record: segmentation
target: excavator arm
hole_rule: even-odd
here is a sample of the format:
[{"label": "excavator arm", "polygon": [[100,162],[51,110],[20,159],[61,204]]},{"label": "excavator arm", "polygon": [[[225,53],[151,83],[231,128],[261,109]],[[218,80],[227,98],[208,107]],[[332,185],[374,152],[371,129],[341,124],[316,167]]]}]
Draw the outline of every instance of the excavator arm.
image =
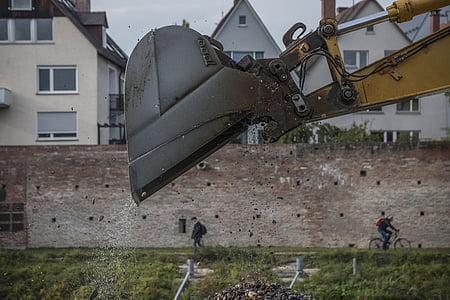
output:
[{"label": "excavator arm", "polygon": [[[295,24],[282,38],[287,49],[278,58],[256,60],[248,56],[237,62],[226,56],[220,43],[187,28],[176,26],[165,27],[149,33],[138,43],[131,56],[126,70],[125,109],[131,187],[133,198],[138,204],[242,133],[251,125],[265,122],[263,137],[266,142],[274,142],[291,130],[304,124],[354,112],[372,107],[390,104],[416,96],[439,92],[450,88],[448,49],[450,49],[450,27],[443,29],[354,73],[346,71],[337,40],[338,36],[386,21],[401,22],[409,20],[415,15],[449,5],[450,0],[398,0],[384,12],[340,25],[333,19],[323,19],[317,30],[304,36],[307,27],[301,23]],[[326,58],[333,83],[309,94],[304,93],[304,83],[308,73],[307,62],[320,57]]]}]

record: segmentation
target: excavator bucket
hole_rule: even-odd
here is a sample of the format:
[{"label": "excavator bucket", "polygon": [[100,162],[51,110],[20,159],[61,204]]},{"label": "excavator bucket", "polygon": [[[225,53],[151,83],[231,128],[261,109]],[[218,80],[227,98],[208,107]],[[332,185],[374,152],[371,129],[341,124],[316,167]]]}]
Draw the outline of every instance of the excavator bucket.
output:
[{"label": "excavator bucket", "polygon": [[257,98],[258,82],[255,76],[238,70],[234,67],[235,63],[220,51],[209,39],[190,29],[177,26],[169,26],[150,32],[138,43],[129,60],[126,72],[125,103],[126,133],[128,145],[129,170],[133,199],[138,204],[246,130],[248,126],[248,118],[254,109]]}]

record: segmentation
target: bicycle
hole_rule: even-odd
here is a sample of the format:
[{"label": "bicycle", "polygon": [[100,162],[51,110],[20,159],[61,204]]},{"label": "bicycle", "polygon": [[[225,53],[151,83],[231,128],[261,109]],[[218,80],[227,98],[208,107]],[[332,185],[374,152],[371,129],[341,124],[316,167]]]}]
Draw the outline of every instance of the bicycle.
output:
[{"label": "bicycle", "polygon": [[[387,248],[388,250],[393,243],[394,249],[410,249],[411,247],[411,242],[405,238],[402,238],[398,237],[398,231],[394,231],[394,232],[389,241],[387,244]],[[369,249],[382,249],[383,241],[383,239],[379,237],[370,240],[369,245]]]}]

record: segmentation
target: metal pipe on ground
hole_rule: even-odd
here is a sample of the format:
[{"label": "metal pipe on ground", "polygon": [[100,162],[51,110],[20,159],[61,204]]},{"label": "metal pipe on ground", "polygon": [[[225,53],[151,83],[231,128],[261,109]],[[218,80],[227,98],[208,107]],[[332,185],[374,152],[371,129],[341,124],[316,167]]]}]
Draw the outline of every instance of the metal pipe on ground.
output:
[{"label": "metal pipe on ground", "polygon": [[303,269],[304,265],[303,262],[303,258],[301,257],[297,257],[296,260],[296,272],[295,276],[290,285],[289,287],[291,290],[298,279],[303,273]]},{"label": "metal pipe on ground", "polygon": [[189,281],[190,278],[194,277],[194,261],[191,259],[190,258],[187,262],[187,272],[180,286],[177,291],[175,297],[174,295],[174,300],[178,300],[180,297],[183,291],[187,285]]}]

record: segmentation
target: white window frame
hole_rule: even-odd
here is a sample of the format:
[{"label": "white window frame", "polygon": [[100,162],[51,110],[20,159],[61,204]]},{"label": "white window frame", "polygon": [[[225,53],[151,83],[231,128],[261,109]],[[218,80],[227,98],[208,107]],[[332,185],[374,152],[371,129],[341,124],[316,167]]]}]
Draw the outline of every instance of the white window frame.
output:
[{"label": "white window frame", "polygon": [[[247,19],[247,15],[239,15],[238,18],[238,26],[241,27],[248,27]],[[244,17],[245,19],[245,23],[240,23],[241,19],[241,17]]]},{"label": "white window frame", "polygon": [[[409,99],[409,110],[398,110],[398,106],[396,104],[396,113],[399,114],[420,114],[421,112],[421,102],[419,98],[415,98],[410,100]],[[418,101],[418,108],[417,110],[413,110],[413,101]],[[408,102],[408,101],[404,101],[407,102]]]},{"label": "white window frame", "polygon": [[10,0],[10,3],[9,10],[14,11],[32,11],[33,9],[33,0],[30,0],[30,6],[27,8],[14,8],[14,0]]},{"label": "white window frame", "polygon": [[418,138],[420,141],[420,137],[421,131],[419,130],[400,130],[396,131],[396,143],[398,139],[400,134],[403,133],[408,133],[410,138],[410,141],[412,141],[414,136],[414,133],[417,132],[418,134]]},{"label": "white window frame", "polygon": [[54,32],[54,25],[53,18],[42,18],[45,19],[51,19],[51,26],[52,36],[52,40],[38,40],[37,25],[37,20],[39,19],[33,19],[34,25],[34,36],[35,38],[33,40],[34,43],[52,43],[54,39],[53,40]]},{"label": "white window frame", "polygon": [[3,43],[10,43],[11,41],[11,28],[10,30],[11,24],[10,26],[11,19],[6,19],[2,18],[2,20],[6,20],[7,32],[7,39],[5,40],[0,40],[0,44]]},{"label": "white window frame", "polygon": [[344,60],[345,68],[346,70],[351,71],[356,71],[364,67],[366,67],[365,66],[362,67],[360,63],[361,62],[361,58],[360,56],[362,52],[367,53],[367,61],[366,66],[368,65],[369,65],[369,51],[367,50],[344,50],[343,53],[343,58],[345,57],[344,54],[346,52],[352,52],[356,53],[356,65],[348,65]]},{"label": "white window frame", "polygon": [[[36,84],[37,82],[36,88],[38,96],[39,95],[69,95],[78,94],[78,67],[75,65],[50,66],[47,65],[38,65],[36,69],[36,79],[37,77]],[[54,91],[54,74],[53,70],[55,70],[56,69],[75,69],[75,90],[73,91]],[[50,86],[50,90],[48,91],[40,91],[40,85],[39,70],[43,70],[41,69],[46,69],[50,70],[49,74]]]},{"label": "white window frame", "polygon": [[[41,142],[52,142],[71,141],[78,141],[79,139],[79,115],[77,111],[39,111],[36,115],[36,134],[37,138],[36,141]],[[69,134],[72,132],[57,132],[59,131],[51,132],[39,132],[38,127],[38,117],[37,117],[39,113],[75,113],[76,115],[76,131],[74,132],[76,136],[74,137],[56,137],[53,135],[58,134]],[[40,134],[50,134],[50,137],[47,138],[39,137]]]},{"label": "white window frame", "polygon": [[11,24],[12,28],[12,33],[13,33],[12,37],[12,41],[15,43],[20,44],[29,44],[34,42],[36,35],[36,31],[35,22],[33,22],[33,19],[26,18],[29,20],[30,20],[30,39],[28,40],[22,40],[20,41],[16,40],[15,27],[16,27],[15,20],[22,20],[20,19],[10,19],[12,20]]},{"label": "white window frame", "polygon": [[54,25],[53,18],[44,18],[47,19],[51,19],[52,40],[38,40],[37,37],[37,19],[27,18],[25,18],[30,20],[30,40],[21,41],[17,41],[15,35],[15,20],[17,20],[18,19],[13,19],[9,18],[11,19],[5,19],[7,20],[7,24],[8,40],[2,41],[0,41],[0,44],[12,43],[21,44],[46,44],[53,43],[54,29]]},{"label": "white window frame", "polygon": [[[421,131],[419,130],[373,130],[375,131],[371,131],[371,133],[383,133],[383,143],[396,143],[398,140],[399,134],[401,133],[405,133],[405,132],[409,133],[410,139],[412,140],[414,136],[414,133],[417,132],[418,134],[418,139],[420,140]],[[392,133],[392,141],[390,141],[388,142],[388,134],[391,133]]]}]

